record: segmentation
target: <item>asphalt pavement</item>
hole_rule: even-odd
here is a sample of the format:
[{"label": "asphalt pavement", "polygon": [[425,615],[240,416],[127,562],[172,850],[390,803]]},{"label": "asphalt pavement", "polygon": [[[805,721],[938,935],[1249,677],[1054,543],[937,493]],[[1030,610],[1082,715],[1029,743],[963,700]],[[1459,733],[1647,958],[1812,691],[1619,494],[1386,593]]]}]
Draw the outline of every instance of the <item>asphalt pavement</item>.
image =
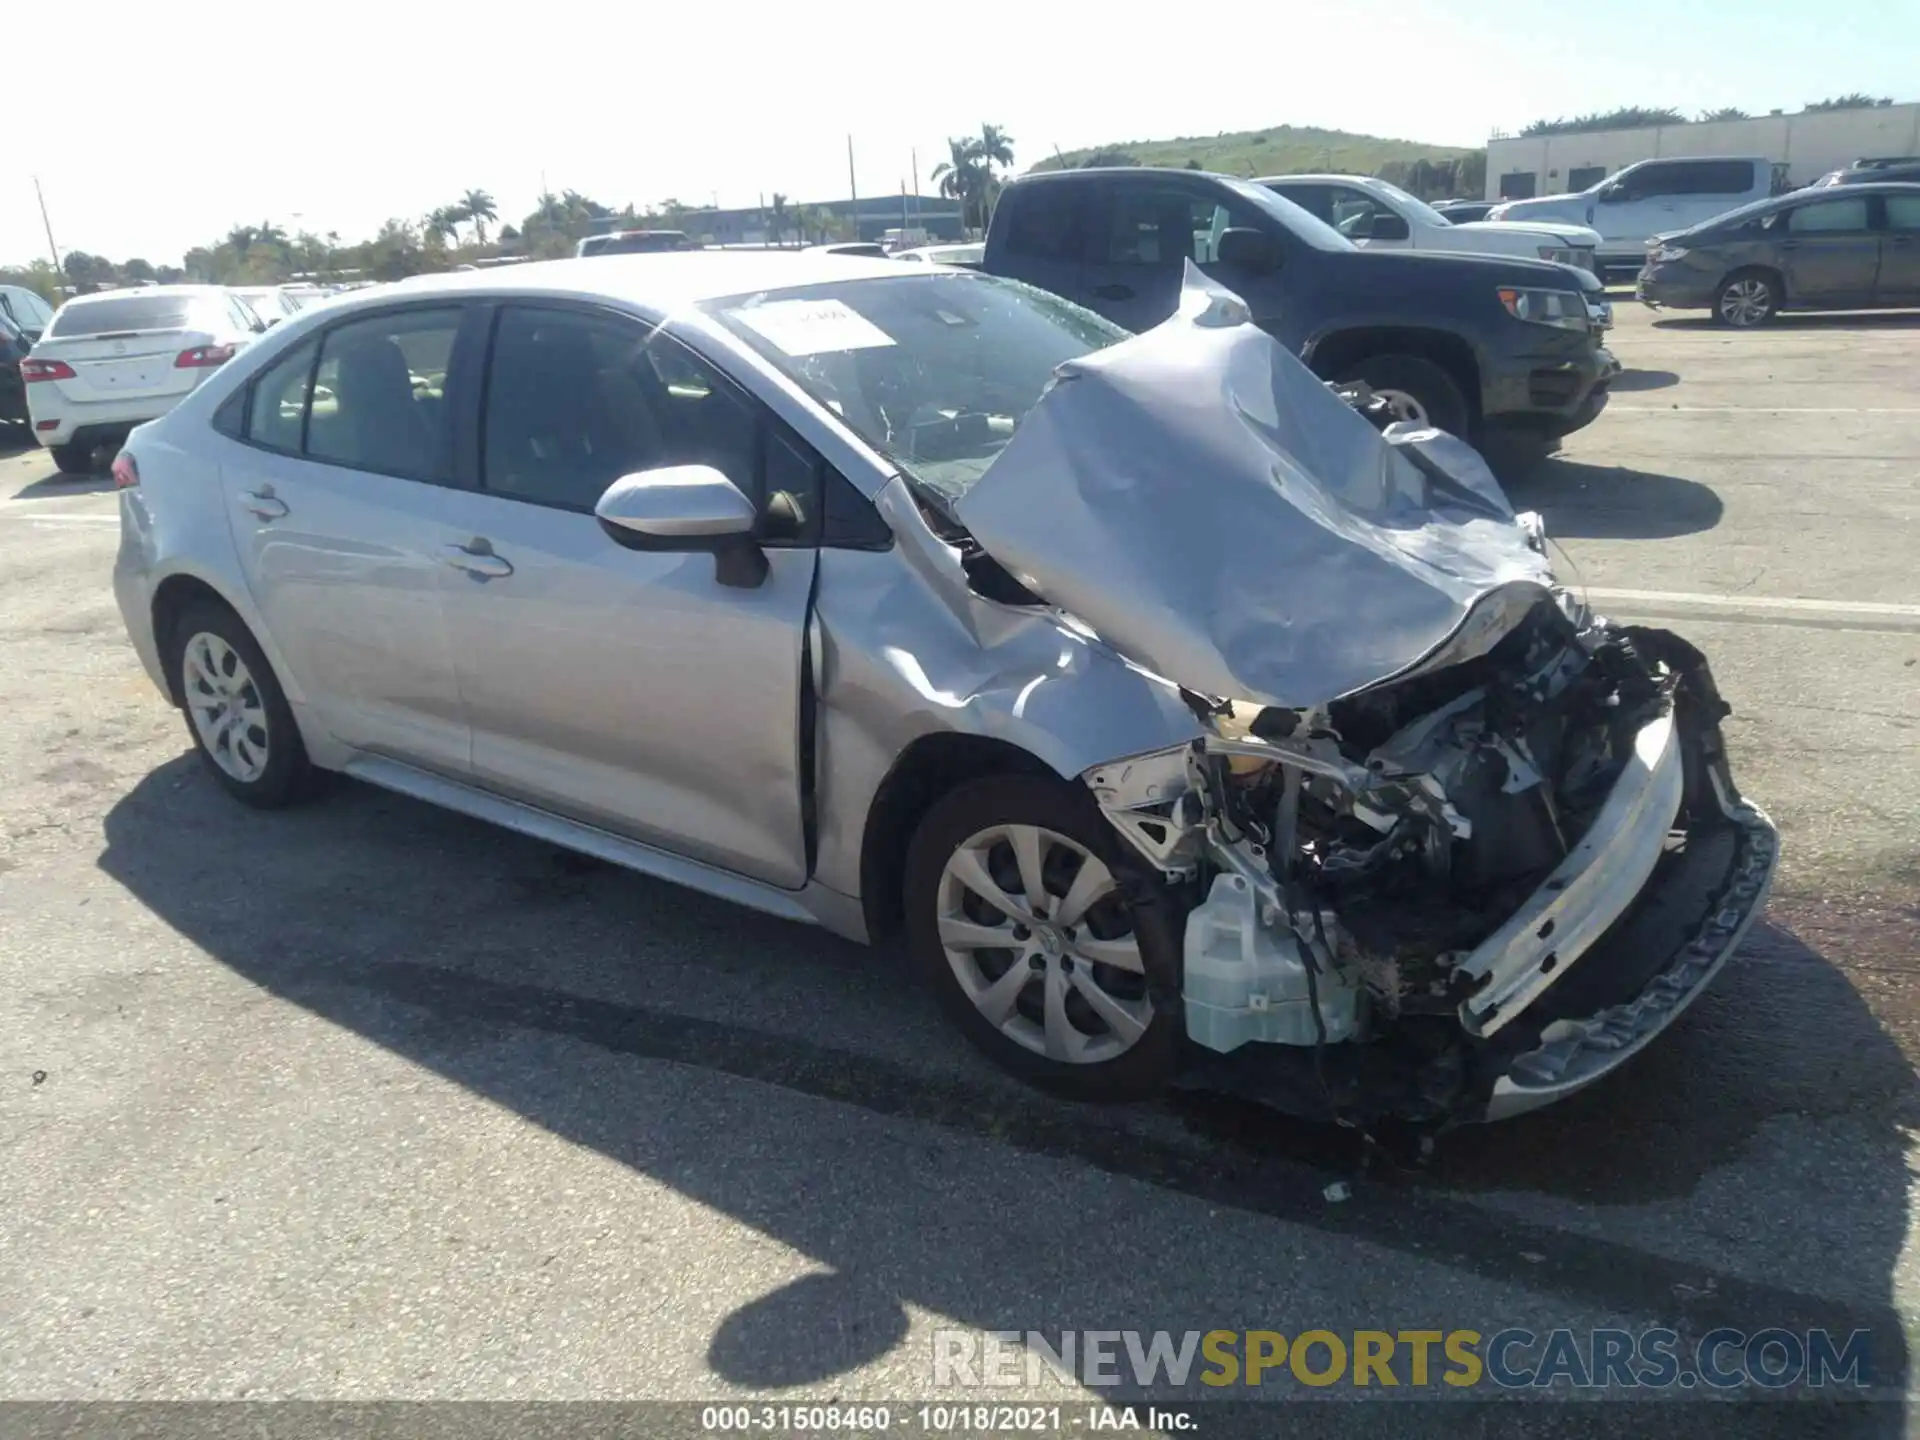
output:
[{"label": "asphalt pavement", "polygon": [[[1425,1167],[1370,1153],[1354,1138],[1203,1096],[1130,1109],[1077,1109],[1003,1080],[951,1034],[892,951],[862,949],[355,785],[296,812],[249,813],[220,794],[127,648],[107,582],[117,535],[108,483],[60,478],[34,449],[0,459],[0,1341],[0,1399],[819,1400],[1048,1399],[1079,1407],[1093,1392],[1048,1372],[989,1394],[934,1374],[935,1335],[1110,1330],[1676,1329],[1871,1331],[1877,1404],[1849,1416],[1846,1433],[1902,1433],[1919,1296],[1910,1245],[1920,919],[1920,492],[1920,316],[1791,319],[1740,335],[1623,305],[1612,345],[1626,367],[1609,411],[1513,493],[1537,510],[1603,611],[1671,624],[1706,649],[1735,712],[1726,729],[1742,787],[1780,822],[1784,860],[1768,915],[1715,988],[1659,1045],[1597,1089],[1534,1117],[1446,1137]],[[1396,1433],[1449,1430],[1468,1392],[1394,1410]],[[1376,1425],[1365,1406],[1314,1407],[1334,1429]],[[1201,1412],[1213,1434],[1268,1428],[1226,1408]],[[1702,1412],[1677,1386],[1657,1414]]]}]

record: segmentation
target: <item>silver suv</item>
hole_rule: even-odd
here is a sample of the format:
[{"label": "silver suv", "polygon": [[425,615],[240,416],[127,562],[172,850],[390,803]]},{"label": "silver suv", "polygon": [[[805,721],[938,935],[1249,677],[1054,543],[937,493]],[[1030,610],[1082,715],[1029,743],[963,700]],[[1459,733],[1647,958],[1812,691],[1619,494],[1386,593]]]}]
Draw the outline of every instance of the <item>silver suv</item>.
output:
[{"label": "silver suv", "polygon": [[123,530],[114,583],[131,640],[221,785],[245,803],[284,806],[335,771],[858,940],[904,932],[906,952],[974,1041],[1019,1075],[1088,1099],[1148,1095],[1188,1065],[1230,1066],[1303,1111],[1441,1122],[1512,1114],[1585,1086],[1649,1041],[1703,989],[1758,911],[1773,864],[1773,829],[1734,789],[1716,724],[1724,711],[1703,658],[1677,636],[1598,621],[1552,580],[1541,533],[1453,436],[1379,419],[1381,407],[1325,387],[1195,270],[1175,318],[1139,338],[1040,290],[968,271],[826,255],[697,253],[572,261],[390,285],[288,320],[131,442],[116,462]]}]

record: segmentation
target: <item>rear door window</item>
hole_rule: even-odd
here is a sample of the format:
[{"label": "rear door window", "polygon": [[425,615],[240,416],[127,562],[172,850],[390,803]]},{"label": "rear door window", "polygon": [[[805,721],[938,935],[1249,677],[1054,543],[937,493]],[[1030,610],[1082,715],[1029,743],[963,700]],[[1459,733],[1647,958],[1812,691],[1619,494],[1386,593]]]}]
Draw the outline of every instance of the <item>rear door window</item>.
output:
[{"label": "rear door window", "polygon": [[458,306],[394,312],[339,324],[324,335],[311,396],[304,451],[310,458],[401,477],[443,483],[451,479],[453,427],[446,400],[448,370],[464,311]]},{"label": "rear door window", "polygon": [[1007,218],[1006,251],[1010,254],[1031,259],[1077,264],[1083,257],[1084,245],[1085,184],[1076,183],[1033,187],[1003,196],[1001,207],[1012,206]]},{"label": "rear door window", "polygon": [[1887,225],[1889,229],[1903,231],[1920,231],[1920,195],[1886,195],[1884,199]]}]

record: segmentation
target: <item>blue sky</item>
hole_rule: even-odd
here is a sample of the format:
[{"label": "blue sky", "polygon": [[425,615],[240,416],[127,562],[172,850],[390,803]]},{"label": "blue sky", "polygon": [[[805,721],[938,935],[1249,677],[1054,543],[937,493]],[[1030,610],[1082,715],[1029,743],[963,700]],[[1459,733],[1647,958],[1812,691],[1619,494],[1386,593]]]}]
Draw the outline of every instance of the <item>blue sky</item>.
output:
[{"label": "blue sky", "polygon": [[802,202],[847,193],[846,135],[853,133],[862,194],[897,191],[917,147],[923,185],[948,136],[994,121],[1012,132],[1023,165],[1059,146],[1302,124],[1468,146],[1541,117],[1640,104],[1769,111],[1852,90],[1920,100],[1920,0],[1609,0],[1572,8],[1460,0],[1384,0],[1370,7],[1330,0],[1256,0],[1195,7],[1171,27],[1149,6],[907,0],[617,6],[570,0],[464,9],[399,1],[336,0],[324,7],[243,7],[218,35],[196,20],[155,24],[152,4],[99,0],[88,8],[84,66],[55,58],[17,78],[0,172],[0,262],[45,254],[30,176],[40,174],[60,246],[165,262],[243,219],[364,236],[389,215],[415,216],[475,185],[492,191],[505,218],[525,213],[544,180],[613,203],[664,199],[746,205],[777,189]]}]

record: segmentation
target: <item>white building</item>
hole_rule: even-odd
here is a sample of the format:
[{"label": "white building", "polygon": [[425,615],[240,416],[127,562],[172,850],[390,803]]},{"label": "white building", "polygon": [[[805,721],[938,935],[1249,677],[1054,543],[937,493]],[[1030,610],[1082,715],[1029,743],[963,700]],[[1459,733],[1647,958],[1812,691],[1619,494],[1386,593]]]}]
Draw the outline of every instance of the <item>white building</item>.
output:
[{"label": "white building", "polygon": [[1920,155],[1920,102],[1899,105],[1618,130],[1493,139],[1489,141],[1485,199],[1497,200],[1582,191],[1633,162],[1662,156],[1766,156],[1776,166],[1776,189],[1798,188],[1859,158]]}]

